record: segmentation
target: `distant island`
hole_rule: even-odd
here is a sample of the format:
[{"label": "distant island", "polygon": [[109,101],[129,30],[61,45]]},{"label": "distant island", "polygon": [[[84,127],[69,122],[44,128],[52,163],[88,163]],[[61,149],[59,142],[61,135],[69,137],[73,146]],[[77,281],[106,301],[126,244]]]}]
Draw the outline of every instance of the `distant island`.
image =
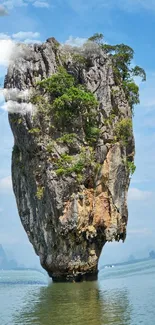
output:
[{"label": "distant island", "polygon": [[37,271],[43,273],[44,273],[44,271],[40,269],[38,269],[37,267],[31,268],[33,267],[27,267],[23,265],[19,265],[15,259],[10,259],[8,258],[6,253],[2,245],[0,243],[0,270],[32,270]]},{"label": "distant island", "polygon": [[13,259],[9,260],[2,245],[0,243],[0,269],[8,270],[10,269],[14,269],[18,267],[18,265],[16,261],[16,260]]},{"label": "distant island", "polygon": [[149,256],[151,259],[155,259],[155,251],[153,249],[149,254]]},{"label": "distant island", "polygon": [[149,256],[148,257],[139,259],[134,257],[134,255],[130,255],[126,261],[118,263],[108,264],[101,266],[100,270],[104,268],[106,268],[124,265],[132,264],[140,262],[142,262],[150,260],[155,259],[155,251],[153,250],[149,252]]}]

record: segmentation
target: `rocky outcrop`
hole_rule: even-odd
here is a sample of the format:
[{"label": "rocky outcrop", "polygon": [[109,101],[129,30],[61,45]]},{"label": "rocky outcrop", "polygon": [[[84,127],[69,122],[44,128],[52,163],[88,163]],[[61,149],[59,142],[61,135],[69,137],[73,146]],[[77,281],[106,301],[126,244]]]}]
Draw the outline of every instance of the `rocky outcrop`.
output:
[{"label": "rocky outcrop", "polygon": [[36,81],[46,78],[57,72],[58,66],[63,65],[69,73],[75,76],[80,84],[84,84],[95,96],[98,101],[97,114],[101,132],[94,146],[93,151],[95,168],[91,169],[91,164],[84,168],[81,179],[77,181],[75,173],[57,175],[55,168],[55,161],[63,154],[71,155],[76,157],[83,147],[86,158],[91,157],[91,151],[89,145],[83,140],[83,130],[80,121],[73,121],[73,125],[68,125],[69,132],[76,134],[76,139],[69,144],[57,140],[61,138],[58,129],[51,131],[53,125],[52,117],[48,117],[43,113],[37,113],[38,108],[34,106],[28,110],[23,106],[23,99],[17,99],[23,110],[9,114],[9,119],[15,142],[12,157],[12,171],[13,187],[22,224],[40,260],[42,266],[55,281],[76,281],[96,279],[98,271],[98,260],[102,249],[107,241],[120,240],[125,240],[128,216],[127,205],[127,194],[130,178],[126,161],[133,162],[134,150],[134,141],[132,131],[128,136],[127,143],[117,136],[116,130],[122,120],[132,120],[131,110],[120,84],[116,83],[113,71],[111,58],[102,51],[98,53],[93,51],[86,54],[90,64],[80,66],[72,60],[72,55],[61,48],[55,40],[51,38],[41,45],[22,46],[21,54],[10,66],[5,80],[6,100],[11,100],[12,106],[16,107],[15,99],[10,94],[10,89],[15,88],[20,91],[31,90],[35,89]]}]

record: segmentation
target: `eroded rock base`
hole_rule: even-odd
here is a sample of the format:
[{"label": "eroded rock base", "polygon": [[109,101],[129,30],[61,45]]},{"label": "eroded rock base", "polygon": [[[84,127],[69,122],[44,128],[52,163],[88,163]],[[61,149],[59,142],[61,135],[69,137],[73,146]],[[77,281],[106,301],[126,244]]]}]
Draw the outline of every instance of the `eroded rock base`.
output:
[{"label": "eroded rock base", "polygon": [[93,273],[80,273],[71,275],[65,274],[67,275],[53,275],[49,273],[48,273],[49,275],[52,279],[54,283],[62,283],[66,282],[71,283],[76,282],[93,281],[97,281],[98,277],[98,271],[97,271]]}]

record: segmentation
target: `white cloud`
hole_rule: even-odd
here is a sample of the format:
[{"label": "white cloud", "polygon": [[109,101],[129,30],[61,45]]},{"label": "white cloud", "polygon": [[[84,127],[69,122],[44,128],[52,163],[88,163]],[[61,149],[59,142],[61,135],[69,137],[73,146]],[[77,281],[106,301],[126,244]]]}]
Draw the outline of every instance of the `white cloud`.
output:
[{"label": "white cloud", "polygon": [[7,101],[8,102],[3,102],[2,106],[1,104],[1,109],[5,110],[3,111],[7,111],[10,113],[19,113],[24,115],[29,112],[29,113],[33,113],[35,109],[35,108],[30,101],[30,91],[27,89],[23,91],[18,90],[20,89],[14,88],[12,89],[1,89],[1,92],[4,96]]},{"label": "white cloud", "polygon": [[[16,40],[9,39],[9,35],[0,33],[0,38],[6,38],[4,39],[0,39],[0,76],[4,76],[5,72],[6,74],[6,69],[9,64],[19,57],[25,55],[25,52],[30,51],[29,47],[25,45],[25,47],[21,46],[16,43],[17,40],[23,40],[24,43],[32,43],[36,42],[39,43],[39,40],[36,40],[33,38],[41,36],[38,32],[24,32],[20,32],[12,35],[12,37]],[[27,91],[20,91],[15,88],[10,90],[6,90],[0,89],[0,102],[1,106],[0,108],[5,111],[7,111],[11,113],[17,113],[26,114],[27,112],[31,112],[34,110],[34,106],[29,102],[29,92]],[[22,103],[17,102],[19,99],[25,102]],[[7,102],[4,103],[4,97],[6,98]],[[27,39],[27,37],[31,37],[31,39]]]},{"label": "white cloud", "polygon": [[4,1],[2,4],[3,6],[10,10],[14,8],[14,7],[18,7],[27,6],[27,2],[23,0],[7,0],[9,1]]},{"label": "white cloud", "polygon": [[42,42],[40,40],[34,39],[25,39],[24,42],[26,44],[41,44]]},{"label": "white cloud", "polygon": [[34,110],[35,109],[33,105],[31,104],[33,103],[26,103],[22,102],[24,103],[19,103],[16,101],[9,100],[9,101],[4,103],[1,107],[1,109],[2,109],[9,112],[10,113],[19,113],[24,115],[29,112],[32,113]]},{"label": "white cloud", "polygon": [[4,101],[3,89],[1,87],[0,92],[0,106]]},{"label": "white cloud", "polygon": [[130,188],[128,194],[128,199],[131,201],[137,201],[141,200],[144,201],[152,197],[153,195],[153,193],[148,191],[143,191],[136,188]]},{"label": "white cloud", "polygon": [[[76,11],[82,11],[91,10],[96,6],[103,8],[102,7],[112,10],[116,8],[118,8],[125,11],[138,11],[142,9],[145,10],[155,10],[155,1],[153,0],[116,0],[118,1],[110,0],[80,0],[74,1],[76,0],[67,0],[70,6]],[[50,6],[48,1],[44,0],[9,0],[5,1],[3,0],[2,4],[0,7],[0,15],[3,15],[2,16],[7,14],[7,9],[11,10],[12,9],[16,7],[28,6],[30,4],[36,7],[37,8],[49,8]]]},{"label": "white cloud", "polygon": [[34,6],[38,8],[49,8],[50,6],[48,2],[44,1],[36,1],[33,3],[33,7]]},{"label": "white cloud", "polygon": [[4,193],[12,191],[12,183],[11,176],[10,176],[0,179],[0,192],[3,192]]},{"label": "white cloud", "polygon": [[1,5],[0,6],[0,16],[6,16],[8,14],[6,9]]},{"label": "white cloud", "polygon": [[21,31],[15,34],[12,34],[12,38],[17,40],[21,40],[32,39],[30,40],[37,38],[41,37],[40,36],[40,33],[36,32],[34,32],[30,31],[26,32]]},{"label": "white cloud", "polygon": [[10,36],[9,35],[4,33],[0,33],[0,40],[5,40],[10,39]]},{"label": "white cloud", "polygon": [[[9,0],[7,1],[3,1],[2,6],[0,6],[0,15],[4,15],[8,14],[7,13],[6,9],[11,10],[16,7],[20,7],[27,6],[30,4],[38,8],[38,7],[43,8],[49,8],[50,6],[48,2],[43,0]],[[2,14],[1,13],[2,11]]]},{"label": "white cloud", "polygon": [[0,65],[7,66],[10,60],[11,55],[15,49],[15,45],[13,41],[10,39],[2,39],[4,40],[0,40]]},{"label": "white cloud", "polygon": [[21,100],[28,101],[30,97],[30,91],[27,89],[23,91],[18,90],[20,89],[14,88],[10,88],[12,89],[1,89],[1,91],[8,102],[9,100],[16,101]]},{"label": "white cloud", "polygon": [[37,39],[40,37],[40,33],[38,32],[26,31],[28,32],[21,31],[20,32],[10,35],[4,33],[0,33],[0,41],[5,41],[9,40],[10,42],[10,40],[16,42],[21,42],[28,43],[41,42]]},{"label": "white cloud", "polygon": [[69,37],[68,41],[67,39],[65,43],[67,45],[80,47],[81,46],[87,41],[87,38],[83,38],[70,36]]},{"label": "white cloud", "polygon": [[[40,37],[40,35],[38,32],[34,32],[30,31],[26,32],[21,31],[15,34],[11,35],[0,33],[0,75],[3,75],[3,71],[4,71],[3,67],[7,67],[11,60],[15,58],[19,55],[21,55],[21,49],[17,48],[16,43],[21,42],[21,41],[26,44],[33,43],[40,43],[40,39],[36,39]],[[2,74],[1,72],[2,69]]]}]

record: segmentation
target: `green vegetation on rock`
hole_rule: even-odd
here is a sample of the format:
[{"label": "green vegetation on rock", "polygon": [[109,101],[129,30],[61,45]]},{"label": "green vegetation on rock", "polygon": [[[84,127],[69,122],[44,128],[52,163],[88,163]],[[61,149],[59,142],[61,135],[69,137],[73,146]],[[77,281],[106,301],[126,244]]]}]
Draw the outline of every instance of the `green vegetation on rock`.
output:
[{"label": "green vegetation on rock", "polygon": [[79,66],[84,66],[85,65],[87,61],[85,57],[83,55],[79,54],[73,54],[72,57],[73,63]]},{"label": "green vegetation on rock", "polygon": [[91,92],[86,91],[74,86],[70,88],[66,90],[66,91],[63,95],[56,98],[51,106],[51,112],[57,125],[60,127],[60,126],[64,127],[66,124],[71,123],[73,119],[81,118],[82,120],[82,124],[84,131],[87,131],[87,124],[91,124],[95,123],[96,119],[95,118],[96,116],[93,110],[93,109],[97,108],[98,103],[94,96]]},{"label": "green vegetation on rock", "polygon": [[116,124],[114,132],[116,141],[121,141],[125,147],[128,143],[129,139],[132,135],[132,123],[131,119],[127,118],[125,118],[123,119]]},{"label": "green vegetation on rock", "polygon": [[76,134],[74,133],[65,133],[59,138],[57,138],[58,143],[64,143],[68,145],[69,145],[73,144],[76,139]]},{"label": "green vegetation on rock", "polygon": [[[99,121],[99,112],[98,110],[99,104],[94,94],[88,90],[84,84],[82,84],[77,74],[72,71],[68,71],[63,67],[59,67],[56,73],[49,77],[36,83],[36,90],[32,98],[32,103],[37,105],[38,109],[36,115],[36,127],[32,128],[29,132],[36,135],[41,133],[51,137],[46,145],[46,150],[50,156],[51,161],[53,162],[55,171],[58,176],[76,174],[79,179],[84,173],[88,166],[93,171],[96,165],[95,155],[91,155],[91,163],[90,160],[90,152],[94,150],[95,146],[102,134],[102,125]],[[140,76],[144,82],[146,79],[146,75],[144,70],[138,66],[132,67],[132,63],[134,52],[132,48],[124,44],[114,45],[103,44],[103,34],[96,33],[88,39],[87,44],[92,42],[95,43],[95,48],[105,52],[111,57],[115,83],[115,87],[111,88],[111,96],[114,103],[113,108],[108,117],[104,119],[104,124],[113,128],[114,142],[119,142],[126,147],[132,135],[132,119],[119,115],[119,110],[115,101],[115,97],[119,96],[120,88],[123,88],[126,98],[133,112],[134,105],[139,103],[139,89],[134,80],[134,76]],[[70,53],[73,66],[80,70],[84,68],[88,69],[88,63],[90,56],[81,51],[74,51]],[[127,167],[131,174],[135,171],[133,163],[128,162]],[[63,144],[67,145],[66,153],[62,154],[61,149]],[[87,154],[82,156],[81,148],[85,149],[89,148]],[[41,129],[37,126],[41,124]],[[74,145],[77,147],[73,150]]]},{"label": "green vegetation on rock", "polygon": [[[92,127],[96,127],[96,110],[98,103],[94,95],[83,86],[77,83],[74,77],[69,74],[63,67],[60,67],[57,73],[48,78],[41,81],[37,83],[39,94],[38,93],[33,96],[32,101],[34,104],[41,105],[44,112],[46,111],[47,115],[52,116],[56,125],[62,128],[69,123],[73,122],[73,119],[77,119],[79,118],[82,122],[82,126],[85,132]],[[42,98],[46,94],[48,97],[48,101]]]},{"label": "green vegetation on rock", "polygon": [[94,42],[98,44],[102,44],[100,43],[102,42],[104,37],[102,33],[95,33],[94,35],[88,38],[88,41],[90,41]]},{"label": "green vegetation on rock", "polygon": [[102,49],[111,56],[113,64],[113,70],[115,78],[115,80],[118,85],[121,83],[127,99],[129,103],[132,110],[133,112],[134,106],[134,105],[139,103],[139,88],[136,84],[134,80],[134,77],[141,77],[143,82],[144,81],[146,80],[146,74],[143,68],[142,68],[138,66],[132,67],[132,63],[134,56],[134,51],[131,47],[124,44],[113,45],[105,44],[103,42],[103,34],[100,34],[96,33],[91,37],[87,40],[97,43],[101,48]]},{"label": "green vegetation on rock", "polygon": [[65,94],[67,90],[75,85],[75,81],[74,77],[67,73],[66,69],[62,67],[59,67],[58,72],[54,74],[50,77],[42,80],[42,81],[37,82],[37,85],[41,91],[42,89],[44,94],[45,92],[49,94],[54,98],[57,98]]},{"label": "green vegetation on rock", "polygon": [[47,144],[46,149],[48,153],[52,153],[54,150],[54,143],[55,142],[51,141]]},{"label": "green vegetation on rock", "polygon": [[[33,102],[41,106],[41,111],[39,108],[39,113],[43,112],[44,115],[52,118],[53,128],[53,132],[55,132],[55,127],[62,136],[56,136],[55,141],[56,141],[55,146],[51,140],[46,146],[47,153],[51,154],[55,152],[57,144],[65,143],[67,146],[71,146],[77,139],[77,134],[72,131],[75,127],[82,130],[83,140],[88,148],[89,154],[85,154],[85,148],[76,157],[66,153],[62,154],[58,154],[59,158],[55,162],[55,171],[58,176],[76,174],[79,180],[85,167],[90,164],[89,157],[90,152],[99,137],[101,131],[98,125],[97,116],[97,112],[98,102],[95,97],[94,94],[87,90],[85,86],[78,84],[76,79],[71,75],[62,67],[60,67],[57,73],[48,78],[37,83],[37,92],[33,98]],[[31,133],[36,134],[40,130],[36,128],[29,131]],[[43,96],[47,98],[43,102],[42,98]],[[68,128],[68,134],[66,131]]]},{"label": "green vegetation on rock", "polygon": [[132,176],[134,173],[136,169],[136,167],[133,161],[131,161],[127,160],[126,163],[127,170],[128,170],[130,175]]},{"label": "green vegetation on rock", "polygon": [[41,200],[43,198],[44,192],[44,187],[42,186],[38,186],[37,188],[36,197],[39,199],[37,200]]},{"label": "green vegetation on rock", "polygon": [[38,128],[33,128],[29,130],[30,135],[31,134],[38,135],[39,134],[41,130]]},{"label": "green vegetation on rock", "polygon": [[124,158],[123,162],[125,166],[128,173],[129,173],[130,177],[134,175],[132,174],[134,174],[136,170],[136,165],[135,167],[134,161],[130,160],[129,157],[125,159]]}]

